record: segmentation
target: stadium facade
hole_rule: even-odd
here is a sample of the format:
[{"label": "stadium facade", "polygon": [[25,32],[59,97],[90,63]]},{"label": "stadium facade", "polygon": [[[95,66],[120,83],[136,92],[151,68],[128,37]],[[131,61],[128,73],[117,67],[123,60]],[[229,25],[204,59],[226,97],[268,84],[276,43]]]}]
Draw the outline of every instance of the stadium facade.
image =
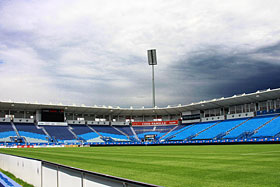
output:
[{"label": "stadium facade", "polygon": [[254,141],[278,141],[280,133],[280,88],[258,91],[254,93],[235,95],[231,97],[215,99],[193,103],[187,105],[169,106],[162,108],[154,107],[156,108],[125,108],[105,106],[74,106],[59,104],[40,104],[36,103],[0,101],[0,146],[19,145],[73,144],[84,145],[117,144],[147,144],[184,143],[235,142],[251,140]]}]

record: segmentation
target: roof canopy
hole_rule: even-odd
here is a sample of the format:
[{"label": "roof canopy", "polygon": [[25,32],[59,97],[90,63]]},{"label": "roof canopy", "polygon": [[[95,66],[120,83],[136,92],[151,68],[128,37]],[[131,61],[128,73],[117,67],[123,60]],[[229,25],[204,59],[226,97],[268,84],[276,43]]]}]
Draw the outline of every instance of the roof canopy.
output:
[{"label": "roof canopy", "polygon": [[20,102],[4,101],[0,101],[0,110],[24,110],[31,111],[49,108],[62,109],[70,113],[82,113],[86,114],[107,115],[112,114],[110,115],[132,116],[136,116],[167,115],[173,115],[180,114],[181,112],[197,110],[204,110],[217,108],[221,108],[230,106],[269,100],[280,98],[280,88],[275,89],[269,89],[255,92],[255,93],[235,95],[231,97],[215,99],[193,103],[187,105],[169,106],[162,108],[128,108],[124,108],[105,106],[101,107],[97,106],[74,106],[59,104],[45,104],[29,103],[25,102],[21,103]]}]

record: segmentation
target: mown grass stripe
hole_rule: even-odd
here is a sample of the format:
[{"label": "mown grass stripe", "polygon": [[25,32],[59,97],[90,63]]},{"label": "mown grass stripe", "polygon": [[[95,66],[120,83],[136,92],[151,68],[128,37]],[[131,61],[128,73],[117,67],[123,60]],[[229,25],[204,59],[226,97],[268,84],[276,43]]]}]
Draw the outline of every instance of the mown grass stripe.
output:
[{"label": "mown grass stripe", "polygon": [[[144,182],[156,184],[163,186],[258,186],[280,186],[280,182],[278,179],[280,176],[280,145],[220,145],[198,146],[142,146],[101,147],[79,148],[53,148],[19,149],[1,149],[0,152],[2,152],[40,159],[58,163],[92,171]],[[261,154],[259,153],[269,152],[269,154]]]}]

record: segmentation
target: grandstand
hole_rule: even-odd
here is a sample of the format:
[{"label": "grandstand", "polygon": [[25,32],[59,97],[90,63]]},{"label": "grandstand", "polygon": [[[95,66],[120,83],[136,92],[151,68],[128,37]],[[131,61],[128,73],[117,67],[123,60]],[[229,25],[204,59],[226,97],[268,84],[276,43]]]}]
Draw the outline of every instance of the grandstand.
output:
[{"label": "grandstand", "polygon": [[[269,138],[278,141],[280,133],[280,89],[259,91],[249,94],[244,94],[227,98],[216,99],[183,106],[148,109],[123,109],[88,107],[85,114],[84,107],[19,103],[9,102],[0,102],[0,142],[4,145],[8,145],[14,143],[27,145],[32,144],[82,144],[87,145],[125,143],[126,144],[131,144],[147,142],[158,144],[169,142],[170,143],[203,142],[207,141],[230,142],[237,140],[250,139],[257,141]],[[48,120],[48,116],[53,116],[49,119]],[[95,114],[98,110],[99,114]]]}]

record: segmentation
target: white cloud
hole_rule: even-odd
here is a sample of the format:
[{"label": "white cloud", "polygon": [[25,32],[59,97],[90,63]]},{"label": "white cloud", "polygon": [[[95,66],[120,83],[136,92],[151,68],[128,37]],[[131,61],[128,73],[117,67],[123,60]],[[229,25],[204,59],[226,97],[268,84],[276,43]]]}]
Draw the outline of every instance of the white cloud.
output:
[{"label": "white cloud", "polygon": [[156,68],[157,100],[159,106],[170,104],[187,103],[198,96],[186,96],[180,89],[192,84],[186,80],[180,82],[169,68],[170,65],[191,54],[195,51],[201,50],[205,46],[224,46],[231,51],[238,50],[250,50],[279,41],[280,23],[280,2],[271,0],[222,1],[217,0],[175,1],[154,0],[132,1],[128,0],[110,1],[87,0],[83,1],[62,0],[38,1],[18,1],[3,1],[0,6],[0,58],[3,62],[0,66],[0,86],[6,90],[0,93],[0,98],[4,99],[9,98],[17,100],[36,100],[41,102],[84,103],[88,105],[99,104],[127,106],[134,105],[150,105],[151,88],[151,73],[146,61],[146,50],[150,48],[157,48],[159,64]]}]

